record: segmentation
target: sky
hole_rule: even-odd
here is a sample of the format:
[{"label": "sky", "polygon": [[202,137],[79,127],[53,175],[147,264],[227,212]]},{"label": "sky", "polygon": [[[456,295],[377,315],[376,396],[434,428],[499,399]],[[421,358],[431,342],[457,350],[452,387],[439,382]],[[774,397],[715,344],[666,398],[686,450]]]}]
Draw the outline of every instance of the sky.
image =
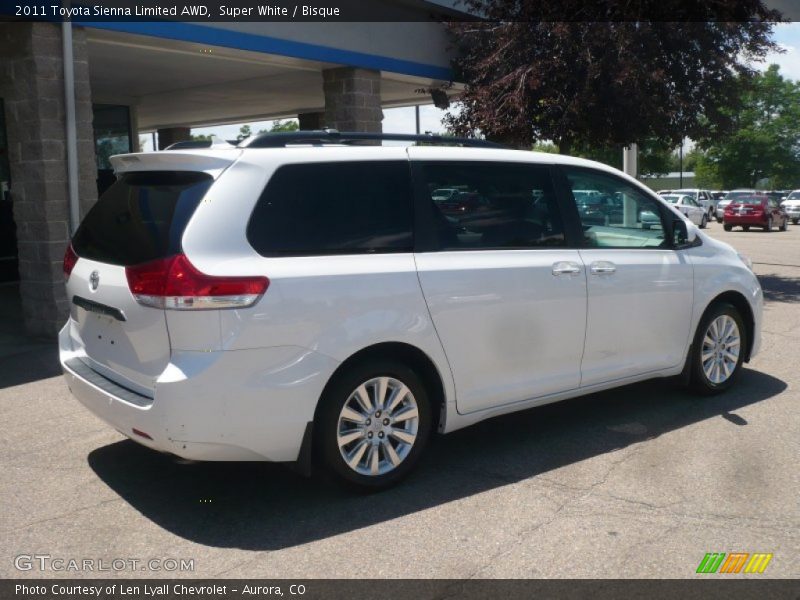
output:
[{"label": "sky", "polygon": [[[778,64],[784,77],[800,81],[800,23],[777,24],[774,33],[774,39],[785,52],[770,54],[764,62],[755,66],[764,70],[770,64]],[[413,107],[384,109],[383,131],[387,133],[415,133],[415,116]],[[420,106],[420,131],[425,132],[441,133],[444,129],[440,120],[447,113],[430,105]],[[192,129],[192,134],[208,134],[213,133],[224,139],[235,139],[242,124],[226,125]],[[272,121],[248,122],[253,132],[271,128]],[[151,150],[151,136],[147,135],[143,150]]]}]

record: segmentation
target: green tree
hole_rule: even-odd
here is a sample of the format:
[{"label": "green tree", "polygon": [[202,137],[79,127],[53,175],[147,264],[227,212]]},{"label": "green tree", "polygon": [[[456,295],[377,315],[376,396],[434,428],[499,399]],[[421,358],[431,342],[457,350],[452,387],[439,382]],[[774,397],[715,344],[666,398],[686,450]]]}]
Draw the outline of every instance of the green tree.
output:
[{"label": "green tree", "polygon": [[194,141],[211,141],[212,137],[213,134],[192,134],[191,136],[191,140]]},{"label": "green tree", "polygon": [[246,124],[241,126],[238,134],[236,140],[241,141],[251,136],[252,135],[251,126]]},{"label": "green tree", "polygon": [[[590,5],[583,0],[544,2],[537,0],[463,0],[469,9],[486,17],[485,21],[448,24],[459,52],[453,66],[458,79],[467,83],[460,98],[461,112],[446,117],[448,127],[461,136],[478,132],[521,148],[530,148],[535,140],[553,140],[565,154],[582,144],[606,148],[655,138],[674,148],[685,136],[696,140],[711,123],[721,133],[730,123],[730,113],[720,109],[736,103],[743,81],[754,74],[751,62],[778,48],[769,35],[781,14],[768,8],[763,0],[688,3],[681,0],[603,0]],[[575,22],[564,22],[563,14],[581,15]],[[640,19],[631,13],[641,11]]]},{"label": "green tree", "polygon": [[[672,150],[668,145],[653,139],[649,139],[639,144],[638,167],[639,176],[658,175],[665,174],[671,171],[673,166],[672,159]],[[619,169],[623,168],[623,146],[618,144],[601,146],[583,143],[573,146],[571,154],[600,162]]]},{"label": "green tree", "polygon": [[754,187],[761,180],[768,179],[771,186],[780,188],[793,187],[800,182],[800,84],[783,78],[777,65],[770,65],[765,72],[754,77],[744,93],[741,110],[729,112],[734,127],[730,135],[718,136],[713,126],[709,126],[708,134],[697,142],[704,151],[698,163],[698,168],[704,180],[717,182],[726,189],[737,187]]},{"label": "green tree", "polygon": [[299,124],[297,120],[291,119],[286,120],[274,120],[271,127],[269,131],[272,132],[290,132],[299,130]]}]

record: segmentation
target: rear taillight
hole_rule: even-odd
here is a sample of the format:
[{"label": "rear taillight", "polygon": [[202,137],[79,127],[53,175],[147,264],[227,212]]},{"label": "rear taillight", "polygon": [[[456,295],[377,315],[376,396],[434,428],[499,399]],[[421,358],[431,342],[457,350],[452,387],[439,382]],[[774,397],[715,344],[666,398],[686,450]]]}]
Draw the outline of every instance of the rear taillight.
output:
[{"label": "rear taillight", "polygon": [[267,289],[269,285],[269,279],[263,276],[241,277],[212,276],[200,272],[183,253],[169,257],[125,268],[130,291],[140,304],[163,309],[188,310],[232,308],[241,308],[253,305]]},{"label": "rear taillight", "polygon": [[63,269],[65,281],[69,279],[69,277],[77,262],[79,257],[75,252],[73,248],[71,242],[67,247],[64,255],[63,262]]}]

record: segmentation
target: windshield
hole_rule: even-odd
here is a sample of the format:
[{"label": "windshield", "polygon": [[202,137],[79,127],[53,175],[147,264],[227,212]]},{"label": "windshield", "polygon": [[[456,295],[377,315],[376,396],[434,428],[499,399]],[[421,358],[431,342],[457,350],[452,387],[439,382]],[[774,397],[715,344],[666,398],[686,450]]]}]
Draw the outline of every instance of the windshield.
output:
[{"label": "windshield", "polygon": [[787,198],[787,199],[792,200],[800,200],[800,191],[796,191],[791,193],[790,193]]},{"label": "windshield", "polygon": [[730,192],[725,196],[725,200],[729,201],[734,200],[738,201],[744,198],[748,198],[753,197],[753,192],[743,191],[735,192]]}]

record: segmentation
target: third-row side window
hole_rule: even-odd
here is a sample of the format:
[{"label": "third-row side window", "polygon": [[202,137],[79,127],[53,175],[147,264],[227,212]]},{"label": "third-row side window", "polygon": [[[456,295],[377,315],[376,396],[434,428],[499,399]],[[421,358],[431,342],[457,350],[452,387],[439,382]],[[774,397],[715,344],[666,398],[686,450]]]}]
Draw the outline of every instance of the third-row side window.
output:
[{"label": "third-row side window", "polygon": [[409,252],[413,250],[412,216],[413,204],[408,161],[362,161],[351,162],[290,164],[280,167],[271,178],[257,203],[247,228],[248,240],[256,251],[265,256],[275,256]]}]

